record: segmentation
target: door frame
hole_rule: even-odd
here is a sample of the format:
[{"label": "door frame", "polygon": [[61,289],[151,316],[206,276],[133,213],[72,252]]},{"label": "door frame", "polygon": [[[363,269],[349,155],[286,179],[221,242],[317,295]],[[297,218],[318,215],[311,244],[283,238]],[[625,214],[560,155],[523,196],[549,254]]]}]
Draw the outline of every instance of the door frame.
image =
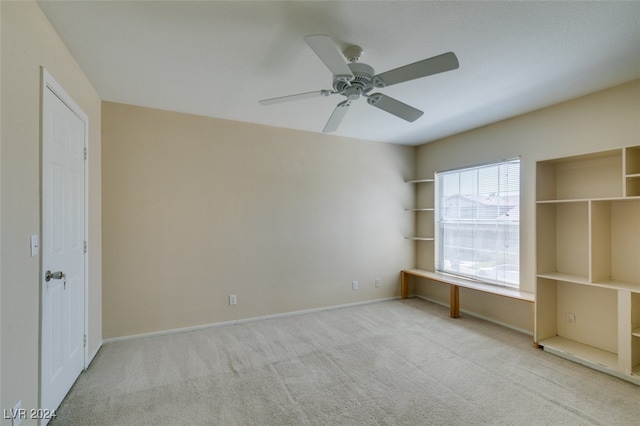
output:
[{"label": "door frame", "polygon": [[[39,230],[41,238],[40,247],[43,247],[42,241],[45,237],[43,226],[43,201],[44,133],[44,96],[48,89],[63,102],[84,124],[84,138],[83,142],[85,151],[84,172],[84,238],[86,249],[83,256],[84,268],[84,334],[85,338],[83,352],[85,370],[88,366],[89,360],[88,330],[89,316],[89,302],[88,298],[89,282],[89,264],[88,260],[89,236],[89,223],[88,218],[89,203],[88,178],[89,170],[88,165],[89,145],[88,141],[89,129],[89,118],[74,100],[44,67],[40,67],[41,71],[40,121],[40,194],[40,219]],[[39,310],[39,362],[38,366],[39,400],[42,401],[42,367],[43,349],[42,340],[43,302],[42,285],[44,278],[42,250],[39,257],[39,295],[40,299]]]}]

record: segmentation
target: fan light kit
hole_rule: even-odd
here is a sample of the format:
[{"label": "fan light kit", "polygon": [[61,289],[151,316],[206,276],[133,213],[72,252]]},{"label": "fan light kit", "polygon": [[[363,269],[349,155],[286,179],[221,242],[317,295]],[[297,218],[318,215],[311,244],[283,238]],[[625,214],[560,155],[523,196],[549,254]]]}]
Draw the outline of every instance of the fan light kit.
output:
[{"label": "fan light kit", "polygon": [[352,102],[362,97],[366,97],[369,104],[396,116],[409,122],[413,122],[423,115],[423,111],[417,109],[381,93],[368,94],[375,88],[381,88],[408,81],[456,69],[459,67],[458,59],[452,51],[407,65],[376,75],[372,66],[358,62],[362,53],[362,48],[358,46],[349,46],[341,53],[336,45],[328,35],[307,35],[304,40],[333,74],[333,90],[324,90],[302,93],[258,101],[263,105],[269,105],[308,98],[338,94],[347,98],[337,105],[324,128],[323,133],[333,132],[337,129]]}]

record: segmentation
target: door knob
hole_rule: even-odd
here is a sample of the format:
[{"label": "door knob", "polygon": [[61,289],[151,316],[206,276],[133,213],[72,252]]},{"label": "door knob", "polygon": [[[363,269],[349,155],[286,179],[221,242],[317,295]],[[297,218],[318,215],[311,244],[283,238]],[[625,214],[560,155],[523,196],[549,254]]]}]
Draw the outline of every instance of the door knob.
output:
[{"label": "door knob", "polygon": [[48,282],[52,279],[62,279],[66,278],[66,274],[65,273],[61,271],[54,272],[52,273],[49,269],[45,274],[45,281]]}]

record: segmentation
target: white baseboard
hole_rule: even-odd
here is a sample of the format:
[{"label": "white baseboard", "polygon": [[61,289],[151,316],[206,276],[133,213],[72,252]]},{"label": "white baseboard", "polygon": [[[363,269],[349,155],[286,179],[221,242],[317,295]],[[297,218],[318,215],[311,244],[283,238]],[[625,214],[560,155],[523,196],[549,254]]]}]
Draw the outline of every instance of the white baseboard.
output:
[{"label": "white baseboard", "polygon": [[378,299],[367,301],[357,302],[310,309],[283,313],[249,318],[237,320],[221,322],[189,327],[152,332],[120,337],[104,339],[100,345],[109,343],[149,337],[160,336],[186,332],[231,325],[241,324],[272,319],[283,318],[317,312],[334,310],[370,304],[378,303],[386,301],[400,299],[400,297],[392,297],[388,298]]},{"label": "white baseboard", "polygon": [[100,341],[98,345],[92,354],[90,354],[87,361],[85,366],[85,370],[87,369],[103,345],[104,341]]},{"label": "white baseboard", "polygon": [[[460,312],[464,313],[464,314],[478,318],[519,332],[533,337],[533,331],[524,329],[493,319],[493,318],[483,316],[468,310],[460,309]],[[437,304],[443,306],[449,307],[449,304],[436,300],[425,297],[421,295],[412,295],[408,296],[417,298]]]}]

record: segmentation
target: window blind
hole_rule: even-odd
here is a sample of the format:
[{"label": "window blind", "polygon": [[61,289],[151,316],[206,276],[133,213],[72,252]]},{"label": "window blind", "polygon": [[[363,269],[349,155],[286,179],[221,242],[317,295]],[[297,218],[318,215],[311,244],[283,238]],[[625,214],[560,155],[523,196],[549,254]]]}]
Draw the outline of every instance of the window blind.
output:
[{"label": "window blind", "polygon": [[501,161],[497,163],[481,165],[436,173],[436,270],[494,284],[519,288],[519,223],[520,201],[520,158]]}]

